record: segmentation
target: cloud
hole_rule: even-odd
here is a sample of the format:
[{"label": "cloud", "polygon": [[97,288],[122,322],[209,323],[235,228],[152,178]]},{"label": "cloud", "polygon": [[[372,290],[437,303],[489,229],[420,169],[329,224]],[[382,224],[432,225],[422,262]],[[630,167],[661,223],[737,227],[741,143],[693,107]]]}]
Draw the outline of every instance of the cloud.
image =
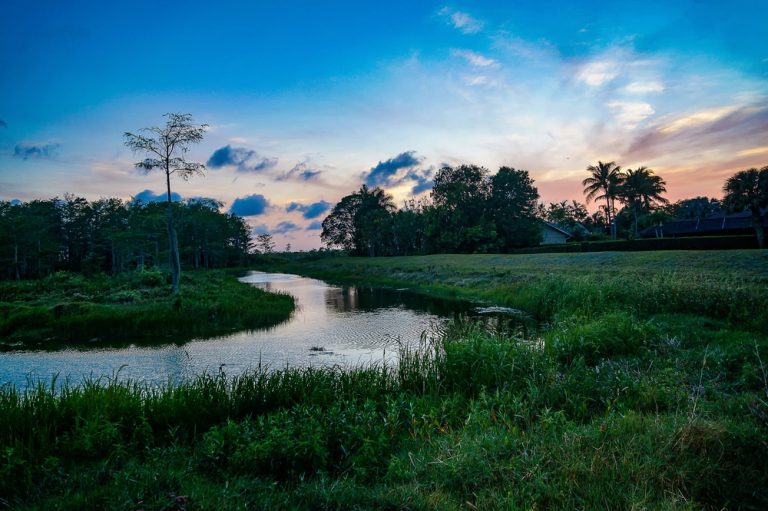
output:
[{"label": "cloud", "polygon": [[19,199],[12,199],[8,202],[13,206],[16,206],[22,204],[22,201]]},{"label": "cloud", "polygon": [[293,180],[308,181],[312,181],[319,177],[322,171],[310,168],[307,162],[299,162],[292,168],[283,175],[276,178],[279,181]]},{"label": "cloud", "polygon": [[765,134],[768,130],[768,99],[759,104],[736,107],[730,106],[703,110],[685,115],[650,127],[633,140],[624,157],[635,159],[647,159],[667,155],[677,154],[681,159],[684,154],[697,155],[715,148],[732,155],[729,147],[751,145],[758,148],[764,144]]},{"label": "cloud", "polygon": [[321,201],[306,205],[300,203],[292,202],[286,207],[286,211],[289,212],[297,211],[302,213],[302,216],[306,219],[312,219],[321,215],[330,209],[331,205],[330,203],[321,200]]},{"label": "cloud", "polygon": [[268,227],[264,224],[258,224],[252,228],[252,234],[256,235],[263,234],[267,234],[269,231]]},{"label": "cloud", "polygon": [[468,62],[471,65],[475,67],[499,67],[499,63],[495,60],[484,56],[478,53],[468,50],[457,50],[455,49],[450,51],[453,56],[462,58]]},{"label": "cloud", "polygon": [[14,152],[13,156],[24,160],[33,159],[53,159],[58,153],[59,144],[50,142],[48,143],[37,143],[21,142],[15,146]]},{"label": "cloud", "polygon": [[407,174],[406,170],[414,168],[421,163],[422,159],[415,156],[416,151],[407,151],[385,161],[381,161],[368,172],[363,174],[362,177],[368,186],[383,186],[387,185],[391,186],[400,183]]},{"label": "cloud", "polygon": [[656,81],[648,81],[646,82],[633,82],[628,84],[624,89],[625,92],[632,94],[638,94],[659,93],[664,91],[665,89],[664,85],[660,82]]},{"label": "cloud", "polygon": [[607,104],[614,112],[616,120],[630,129],[634,129],[641,121],[654,114],[654,110],[650,104],[643,102],[619,101],[612,101]]},{"label": "cloud", "polygon": [[314,221],[307,226],[305,230],[309,231],[314,230],[322,230],[322,222],[318,221]]},{"label": "cloud", "polygon": [[483,23],[464,12],[455,10],[448,7],[443,7],[438,13],[438,15],[444,18],[448,24],[459,30],[465,34],[473,34],[479,32],[483,27]]},{"label": "cloud", "polygon": [[4,120],[0,119],[0,127],[5,128],[9,127],[8,126],[6,122]]},{"label": "cloud", "polygon": [[239,216],[244,217],[263,215],[270,206],[269,202],[263,195],[257,194],[247,196],[235,199],[230,207],[230,212]]},{"label": "cloud", "polygon": [[763,146],[761,147],[756,147],[740,151],[737,156],[750,156],[764,154],[768,154],[768,146]]},{"label": "cloud", "polygon": [[578,68],[575,76],[576,80],[585,83],[590,86],[595,87],[601,86],[613,80],[619,76],[620,72],[618,64],[612,61],[593,61],[583,64]]},{"label": "cloud", "polygon": [[283,221],[278,224],[271,232],[273,234],[286,234],[290,232],[301,230],[301,227],[291,222]]},{"label": "cloud", "polygon": [[231,144],[218,149],[211,155],[206,164],[209,167],[214,169],[221,168],[225,166],[235,166],[238,172],[259,172],[273,167],[278,163],[278,158],[268,158],[260,156],[256,151],[243,148],[232,147]]},{"label": "cloud", "polygon": [[[148,189],[146,189],[132,197],[134,202],[139,202],[147,204],[153,202],[163,202],[167,201],[167,195],[165,192],[155,193]],[[180,202],[182,199],[181,195],[175,192],[171,192],[171,200],[174,202]]]},{"label": "cloud", "polygon": [[416,184],[412,187],[411,192],[414,196],[433,188],[433,170],[432,168],[420,171],[414,171],[408,175],[410,178],[416,181]]}]

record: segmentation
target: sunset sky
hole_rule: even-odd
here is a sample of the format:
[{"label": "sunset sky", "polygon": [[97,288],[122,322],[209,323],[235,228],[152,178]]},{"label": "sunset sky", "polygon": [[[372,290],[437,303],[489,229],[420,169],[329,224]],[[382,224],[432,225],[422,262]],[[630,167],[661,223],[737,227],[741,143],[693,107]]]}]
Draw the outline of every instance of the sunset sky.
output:
[{"label": "sunset sky", "polygon": [[625,168],[646,165],[666,179],[670,200],[701,195],[720,197],[723,180],[738,169],[768,165],[768,1],[556,2],[304,1],[190,2],[182,9],[165,2],[4,2],[0,26],[0,200],[48,198],[69,192],[92,199],[107,196],[150,198],[165,191],[161,173],[145,175],[131,164],[140,159],[123,146],[123,132],[163,123],[165,112],[191,113],[197,122],[211,125],[202,143],[194,147],[188,158],[207,164],[206,176],[171,184],[181,198],[204,196],[222,200],[225,209],[244,216],[256,232],[273,232],[280,248],[289,241],[296,250],[320,247],[319,223],[338,199],[365,184],[384,186],[398,201],[429,192],[432,175],[442,164],[476,163],[494,171],[503,165],[529,170],[544,201],[583,199],[581,182],[590,163],[614,160]]}]

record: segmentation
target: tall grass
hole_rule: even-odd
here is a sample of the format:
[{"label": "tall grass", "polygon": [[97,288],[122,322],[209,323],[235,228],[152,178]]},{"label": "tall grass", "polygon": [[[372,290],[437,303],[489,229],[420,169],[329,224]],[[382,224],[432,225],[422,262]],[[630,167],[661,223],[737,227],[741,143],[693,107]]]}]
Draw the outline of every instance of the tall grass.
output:
[{"label": "tall grass", "polygon": [[[538,507],[763,507],[768,504],[768,424],[752,409],[763,383],[758,373],[739,384],[725,384],[718,372],[702,373],[698,356],[664,338],[656,325],[614,317],[615,325],[599,333],[600,339],[635,331],[644,341],[629,351],[610,341],[587,358],[574,355],[569,341],[597,333],[564,327],[547,339],[518,339],[490,334],[470,325],[456,325],[441,339],[425,340],[425,349],[402,352],[399,365],[361,368],[292,368],[274,372],[260,370],[235,377],[208,374],[188,382],[158,388],[110,379],[73,386],[39,385],[23,392],[7,386],[0,389],[0,440],[0,494],[8,505],[133,508],[151,501],[156,508],[174,506],[168,495],[183,496],[200,508],[221,506],[224,486],[247,488],[240,504],[254,506],[270,495],[298,507],[365,508],[387,500],[396,507],[457,508],[467,503],[486,508]],[[732,356],[742,365],[756,361],[752,346]],[[725,412],[722,400],[731,400]]]}]

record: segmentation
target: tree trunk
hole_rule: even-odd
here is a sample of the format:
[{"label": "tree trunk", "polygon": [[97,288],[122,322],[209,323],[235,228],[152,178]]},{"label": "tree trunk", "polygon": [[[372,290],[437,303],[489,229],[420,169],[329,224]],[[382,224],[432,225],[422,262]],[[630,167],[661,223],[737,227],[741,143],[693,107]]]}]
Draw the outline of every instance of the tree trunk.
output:
[{"label": "tree trunk", "polygon": [[610,200],[607,195],[607,189],[606,191],[606,209],[607,221],[609,229],[610,236],[613,237],[613,225],[611,219],[611,213]]},{"label": "tree trunk", "polygon": [[14,260],[15,276],[15,280],[19,281],[20,279],[19,263],[18,258],[18,243],[14,243]]},{"label": "tree trunk", "polygon": [[177,237],[173,222],[172,204],[168,203],[167,228],[169,240],[170,257],[169,255],[172,275],[172,293],[174,296],[178,294],[180,282],[180,260]]}]

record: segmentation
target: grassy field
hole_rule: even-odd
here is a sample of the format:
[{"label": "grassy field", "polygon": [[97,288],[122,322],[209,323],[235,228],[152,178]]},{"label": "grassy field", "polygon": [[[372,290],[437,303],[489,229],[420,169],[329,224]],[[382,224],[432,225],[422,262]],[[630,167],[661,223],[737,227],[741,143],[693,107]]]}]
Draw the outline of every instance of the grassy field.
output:
[{"label": "grassy field", "polygon": [[39,349],[57,349],[65,345],[93,346],[118,345],[129,343],[150,344],[181,342],[198,337],[208,337],[245,329],[272,326],[289,318],[294,308],[291,296],[266,293],[236,280],[236,274],[220,270],[185,272],[182,276],[181,294],[172,298],[165,276],[158,271],[147,270],[142,272],[126,272],[116,276],[98,275],[88,277],[64,272],[54,274],[44,279],[18,282],[0,282],[0,349],[34,348]]},{"label": "grassy field", "polygon": [[0,392],[0,506],[25,509],[764,509],[768,508],[768,350],[766,328],[768,257],[763,251],[721,252],[608,253],[516,256],[439,256],[381,259],[329,259],[283,266],[285,270],[348,282],[386,284],[524,308],[543,321],[531,337],[486,332],[467,324],[454,326],[441,339],[425,339],[423,350],[403,353],[398,367],[295,369],[230,378],[216,374],[170,388],[151,389],[128,383],[88,384],[56,393],[43,385],[26,393],[5,387]]}]

